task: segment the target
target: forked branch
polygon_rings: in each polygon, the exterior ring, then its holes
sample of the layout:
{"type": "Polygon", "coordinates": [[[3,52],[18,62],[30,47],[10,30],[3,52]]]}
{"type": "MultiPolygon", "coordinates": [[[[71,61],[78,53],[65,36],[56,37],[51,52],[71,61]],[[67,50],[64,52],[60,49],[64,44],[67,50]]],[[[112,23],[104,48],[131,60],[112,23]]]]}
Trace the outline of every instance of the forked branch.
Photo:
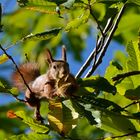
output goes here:
{"type": "Polygon", "coordinates": [[[96,43],[96,47],[93,50],[89,56],[86,61],[80,69],[76,75],[76,78],[79,78],[85,71],[93,60],[95,61],[94,62],[91,68],[87,73],[85,77],[88,77],[92,75],[93,73],[101,63],[104,56],[110,43],[113,36],[117,28],[124,11],[124,10],[126,6],[126,4],[124,4],[121,9],[114,23],[114,26],[113,23],[114,17],[110,18],[107,23],[103,31],[103,35],[101,35],[99,39],[98,39],[96,43]],[[110,29],[111,30],[108,36],[107,35],[107,31],[108,33],[110,29]],[[95,57],[96,54],[96,60],[94,60],[95,57]],[[97,55],[99,55],[98,57],[97,59],[97,55]]]}

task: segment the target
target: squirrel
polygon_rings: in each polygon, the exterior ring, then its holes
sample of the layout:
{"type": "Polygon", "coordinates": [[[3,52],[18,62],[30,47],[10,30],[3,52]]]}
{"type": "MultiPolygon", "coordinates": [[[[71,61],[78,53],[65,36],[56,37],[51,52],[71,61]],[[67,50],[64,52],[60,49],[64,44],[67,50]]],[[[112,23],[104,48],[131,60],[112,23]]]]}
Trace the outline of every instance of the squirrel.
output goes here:
{"type": "Polygon", "coordinates": [[[49,67],[46,73],[41,75],[40,72],[39,67],[37,63],[32,63],[30,62],[22,64],[18,67],[28,85],[31,90],[27,89],[20,74],[16,71],[13,73],[12,78],[13,83],[20,91],[24,91],[25,92],[25,96],[26,102],[28,106],[35,107],[35,116],[37,120],[41,120],[42,122],[42,118],[40,114],[40,105],[41,99],[43,99],[54,100],[57,96],[57,98],[62,97],[68,98],[72,96],[77,90],[78,86],[75,78],[70,72],[69,68],[69,64],[67,62],[66,52],[66,48],[64,47],[62,47],[62,56],[61,60],[57,60],[53,59],[51,52],[47,49],[46,52],[46,60],[49,65],[49,67]]]}

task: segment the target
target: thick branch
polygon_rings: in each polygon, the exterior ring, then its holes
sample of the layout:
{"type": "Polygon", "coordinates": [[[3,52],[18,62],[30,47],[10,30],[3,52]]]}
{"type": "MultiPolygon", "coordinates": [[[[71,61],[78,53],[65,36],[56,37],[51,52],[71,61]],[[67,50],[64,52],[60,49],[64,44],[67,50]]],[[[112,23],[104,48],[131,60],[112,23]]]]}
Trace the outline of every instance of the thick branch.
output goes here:
{"type": "Polygon", "coordinates": [[[107,39],[106,40],[106,41],[103,46],[102,49],[103,47],[102,51],[101,51],[99,56],[94,67],[91,68],[88,72],[86,76],[87,77],[91,76],[92,74],[97,68],[101,63],[104,56],[110,43],[113,36],[118,26],[120,20],[123,14],[124,10],[126,6],[125,4],[124,4],[119,13],[118,14],[118,15],[114,24],[107,39]]]}

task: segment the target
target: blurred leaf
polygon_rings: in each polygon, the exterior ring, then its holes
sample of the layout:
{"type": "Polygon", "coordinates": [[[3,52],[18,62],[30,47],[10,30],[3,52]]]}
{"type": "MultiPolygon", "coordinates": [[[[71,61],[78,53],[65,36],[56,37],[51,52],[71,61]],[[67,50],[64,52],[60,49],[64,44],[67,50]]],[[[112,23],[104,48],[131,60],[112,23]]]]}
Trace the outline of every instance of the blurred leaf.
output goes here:
{"type": "Polygon", "coordinates": [[[49,14],[56,14],[55,10],[54,12],[56,5],[54,3],[50,2],[48,1],[50,0],[38,0],[40,1],[36,0],[17,0],[17,1],[19,5],[19,6],[24,7],[25,7],[30,10],[37,11],[49,14]]]}
{"type": "Polygon", "coordinates": [[[0,81],[0,92],[12,94],[14,96],[18,96],[19,92],[19,90],[15,87],[11,87],[6,83],[2,81],[0,81]]]}
{"type": "Polygon", "coordinates": [[[8,60],[9,59],[6,54],[2,54],[1,56],[0,54],[0,64],[2,64],[8,60]]]}
{"type": "MultiPolygon", "coordinates": [[[[115,86],[111,85],[105,78],[98,76],[92,76],[88,78],[84,78],[80,80],[79,79],[79,83],[81,87],[91,87],[97,91],[104,91],[114,94],[116,93],[116,89],[115,86]]],[[[93,91],[94,90],[90,91],[93,92],[93,91]]]]}
{"type": "Polygon", "coordinates": [[[18,116],[16,117],[19,117],[21,120],[22,118],[22,120],[25,124],[29,125],[29,126],[34,132],[41,133],[46,133],[50,130],[49,129],[47,126],[43,125],[36,121],[26,115],[24,111],[18,111],[14,113],[18,116]]]}
{"type": "Polygon", "coordinates": [[[75,125],[77,121],[72,114],[72,111],[61,102],[59,101],[49,101],[49,105],[50,111],[48,114],[48,120],[50,124],[50,125],[53,129],[61,134],[66,134],[71,130],[73,125],[75,125]]]}
{"type": "Polygon", "coordinates": [[[52,138],[52,137],[46,134],[42,134],[34,133],[33,132],[28,134],[23,134],[12,136],[6,139],[7,140],[46,140],[47,138],[47,140],[52,138]]]}
{"type": "Polygon", "coordinates": [[[31,34],[26,36],[27,37],[22,38],[21,41],[32,40],[46,40],[56,36],[59,32],[61,29],[62,28],[56,28],[58,29],[53,29],[48,31],[35,34],[31,34]]]}
{"type": "Polygon", "coordinates": [[[63,4],[66,8],[71,8],[73,5],[75,1],[76,0],[66,0],[68,1],[63,4]]]}
{"type": "Polygon", "coordinates": [[[59,5],[66,2],[68,0],[58,0],[60,1],[56,0],[48,0],[48,1],[56,3],[58,5],[59,5]]]}
{"type": "Polygon", "coordinates": [[[71,31],[69,30],[77,28],[82,24],[83,24],[87,22],[90,14],[90,11],[89,10],[85,10],[83,11],[81,16],[77,18],[72,21],[69,22],[65,28],[65,31],[71,31]]]}
{"type": "Polygon", "coordinates": [[[138,0],[127,0],[128,3],[133,3],[139,6],[140,6],[140,1],[138,0]]]}
{"type": "Polygon", "coordinates": [[[135,40],[137,38],[138,32],[140,26],[139,25],[140,21],[139,10],[140,9],[136,8],[137,10],[132,9],[135,7],[133,5],[132,7],[128,9],[127,14],[124,14],[122,19],[121,20],[117,29],[115,33],[115,37],[118,37],[118,41],[122,44],[126,44],[127,42],[131,40],[135,40]]]}

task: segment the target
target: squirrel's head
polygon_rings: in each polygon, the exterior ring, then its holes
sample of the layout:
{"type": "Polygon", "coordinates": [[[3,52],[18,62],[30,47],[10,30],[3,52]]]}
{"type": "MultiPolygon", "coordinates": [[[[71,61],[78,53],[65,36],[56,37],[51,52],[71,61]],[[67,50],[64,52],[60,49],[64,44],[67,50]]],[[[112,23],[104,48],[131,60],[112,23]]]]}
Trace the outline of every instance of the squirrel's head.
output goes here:
{"type": "Polygon", "coordinates": [[[64,47],[62,47],[62,56],[61,60],[57,60],[53,59],[51,52],[47,49],[46,55],[46,59],[49,65],[49,71],[51,75],[53,78],[53,79],[57,79],[58,80],[68,75],[69,73],[69,64],[67,62],[66,52],[66,48],[64,47]]]}

